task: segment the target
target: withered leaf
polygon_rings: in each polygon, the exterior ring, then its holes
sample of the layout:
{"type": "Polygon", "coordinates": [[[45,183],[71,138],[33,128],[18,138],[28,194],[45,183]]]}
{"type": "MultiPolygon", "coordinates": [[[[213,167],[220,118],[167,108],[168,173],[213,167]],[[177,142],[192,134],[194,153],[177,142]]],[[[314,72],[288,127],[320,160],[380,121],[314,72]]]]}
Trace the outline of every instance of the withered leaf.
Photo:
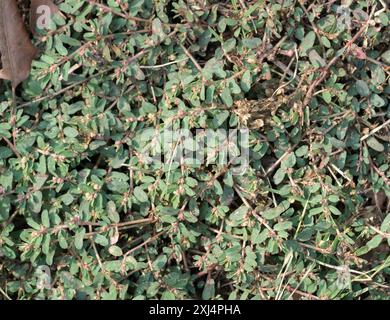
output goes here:
{"type": "Polygon", "coordinates": [[[0,72],[0,78],[2,79],[11,80],[13,89],[15,88],[29,76],[32,61],[36,54],[37,50],[30,41],[29,36],[26,30],[15,0],[0,0],[0,44],[1,60],[3,69],[0,72]]]}

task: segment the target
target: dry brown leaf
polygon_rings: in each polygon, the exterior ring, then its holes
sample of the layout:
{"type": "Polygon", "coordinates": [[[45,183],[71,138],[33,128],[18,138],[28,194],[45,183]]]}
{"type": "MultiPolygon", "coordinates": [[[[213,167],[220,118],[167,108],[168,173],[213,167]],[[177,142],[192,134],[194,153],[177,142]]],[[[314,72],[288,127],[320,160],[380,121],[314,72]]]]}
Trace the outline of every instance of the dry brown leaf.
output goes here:
{"type": "Polygon", "coordinates": [[[0,78],[3,79],[10,80],[14,89],[29,76],[32,61],[36,54],[37,50],[30,41],[29,36],[26,30],[15,0],[0,0],[0,48],[2,65],[3,69],[0,72],[0,78]]]}

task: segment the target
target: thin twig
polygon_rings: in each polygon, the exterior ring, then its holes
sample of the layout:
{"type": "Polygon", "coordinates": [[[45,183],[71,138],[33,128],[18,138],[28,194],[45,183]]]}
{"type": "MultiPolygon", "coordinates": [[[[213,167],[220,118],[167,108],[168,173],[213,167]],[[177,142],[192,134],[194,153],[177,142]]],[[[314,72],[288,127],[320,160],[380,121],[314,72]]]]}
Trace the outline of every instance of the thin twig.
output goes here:
{"type": "Polygon", "coordinates": [[[202,73],[202,69],[198,62],[196,60],[193,56],[188,50],[188,49],[184,47],[185,46],[180,43],[180,46],[185,53],[191,60],[194,64],[196,68],[202,76],[203,77],[202,73]]]}
{"type": "Polygon", "coordinates": [[[4,290],[0,287],[0,292],[6,299],[11,301],[12,300],[4,290]]]}
{"type": "Polygon", "coordinates": [[[389,119],[381,125],[377,127],[371,131],[367,134],[363,136],[360,140],[361,142],[365,140],[374,134],[379,131],[383,128],[390,124],[390,119],[389,119]]]}
{"type": "Polygon", "coordinates": [[[109,12],[113,14],[123,18],[127,20],[130,20],[140,22],[150,22],[150,20],[137,17],[134,17],[124,13],[116,11],[113,9],[109,7],[99,3],[93,0],[86,0],[90,5],[95,6],[99,8],[103,11],[105,12],[109,12]]]}
{"type": "Polygon", "coordinates": [[[184,58],[182,59],[170,62],[164,64],[149,66],[140,66],[140,69],[156,69],[165,67],[171,65],[175,64],[188,60],[188,58],[184,58]]]}
{"type": "Polygon", "coordinates": [[[284,159],[287,155],[293,151],[297,145],[297,144],[292,147],[288,148],[282,156],[269,168],[267,170],[265,175],[268,176],[273,172],[284,159]]]}
{"type": "Polygon", "coordinates": [[[3,136],[4,137],[2,137],[4,141],[8,144],[11,149],[15,154],[18,158],[21,158],[21,156],[17,149],[16,150],[16,146],[7,138],[3,136]]]}
{"type": "Polygon", "coordinates": [[[124,254],[124,257],[126,257],[135,251],[141,248],[150,242],[154,241],[155,240],[167,231],[163,230],[154,236],[148,239],[142,243],[136,246],[128,251],[124,254]]]}
{"type": "MultiPolygon", "coordinates": [[[[326,79],[329,73],[331,67],[339,60],[342,55],[343,54],[337,53],[336,54],[330,62],[323,68],[319,77],[319,78],[314,81],[313,82],[309,88],[306,94],[306,96],[303,102],[303,106],[305,106],[309,104],[317,87],[326,79]]],[[[354,43],[365,31],[368,26],[371,19],[375,11],[376,6],[374,6],[369,18],[351,40],[347,42],[343,48],[340,52],[344,52],[344,50],[347,54],[354,43]]]]}
{"type": "MultiPolygon", "coordinates": [[[[117,66],[112,66],[108,68],[90,76],[85,79],[79,81],[54,93],[38,98],[29,102],[27,102],[18,106],[19,108],[26,107],[27,107],[33,104],[41,102],[47,99],[51,99],[76,87],[95,78],[113,70],[117,68],[117,66]]],[[[143,50],[126,60],[125,63],[128,64],[142,56],[147,52],[147,50],[143,50]]]]}

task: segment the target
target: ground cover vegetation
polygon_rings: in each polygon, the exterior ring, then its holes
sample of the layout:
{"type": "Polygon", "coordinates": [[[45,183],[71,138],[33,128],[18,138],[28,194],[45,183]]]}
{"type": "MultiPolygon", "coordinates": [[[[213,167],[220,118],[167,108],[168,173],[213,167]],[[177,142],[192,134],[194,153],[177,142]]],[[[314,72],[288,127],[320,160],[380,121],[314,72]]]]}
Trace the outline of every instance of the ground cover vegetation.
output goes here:
{"type": "MultiPolygon", "coordinates": [[[[256,1],[170,0],[60,0],[48,26],[37,31],[31,23],[30,1],[17,1],[28,43],[27,73],[9,72],[0,83],[0,299],[388,299],[390,286],[390,186],[389,152],[390,94],[389,4],[385,1],[260,0],[256,1]],[[216,160],[218,151],[207,153],[203,164],[167,161],[146,161],[144,139],[166,130],[227,129],[249,128],[249,165],[244,174],[234,174],[232,162],[220,164],[216,160]]],[[[3,71],[9,68],[18,51],[7,40],[7,19],[2,6],[0,22],[0,44],[3,71]]],[[[192,150],[193,144],[184,144],[184,148],[192,150]]],[[[11,0],[0,0],[3,6],[11,0]]]]}

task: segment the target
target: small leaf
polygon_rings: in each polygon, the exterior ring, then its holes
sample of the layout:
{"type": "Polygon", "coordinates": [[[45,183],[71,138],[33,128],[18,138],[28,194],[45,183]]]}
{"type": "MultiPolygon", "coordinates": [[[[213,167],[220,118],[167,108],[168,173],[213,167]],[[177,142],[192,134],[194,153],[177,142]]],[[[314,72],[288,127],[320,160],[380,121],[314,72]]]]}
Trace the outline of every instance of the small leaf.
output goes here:
{"type": "Polygon", "coordinates": [[[41,212],[42,204],[42,192],[40,191],[36,191],[32,193],[28,201],[29,207],[33,213],[39,213],[41,212]]]}
{"type": "Polygon", "coordinates": [[[385,148],[384,148],[383,144],[380,143],[375,137],[371,136],[371,137],[367,139],[367,144],[368,146],[376,151],[381,152],[383,152],[385,148]]]}
{"type": "Polygon", "coordinates": [[[214,297],[215,293],[215,283],[214,279],[207,279],[207,280],[204,287],[202,294],[202,299],[205,300],[209,300],[214,297]]]}
{"type": "Polygon", "coordinates": [[[309,52],[308,53],[309,59],[312,65],[317,68],[322,67],[323,67],[327,64],[326,63],[323,59],[318,53],[315,49],[311,49],[307,51],[309,52]]]}
{"type": "Polygon", "coordinates": [[[6,147],[0,147],[0,159],[6,159],[12,156],[13,155],[13,151],[10,148],[6,147]]]}
{"type": "Polygon", "coordinates": [[[328,91],[323,91],[325,92],[321,92],[323,93],[321,94],[323,98],[326,103],[330,103],[332,100],[332,96],[330,92],[328,91]]]}
{"type": "Polygon", "coordinates": [[[83,246],[83,242],[84,238],[86,232],[84,228],[79,228],[76,233],[74,242],[76,249],[81,250],[83,246]]]}
{"type": "Polygon", "coordinates": [[[252,78],[251,73],[248,69],[247,71],[245,71],[242,77],[240,84],[241,88],[244,92],[248,92],[251,88],[252,84],[252,78]]]}
{"type": "Polygon", "coordinates": [[[380,229],[383,232],[387,232],[390,228],[390,212],[385,218],[382,223],[380,229]]]}
{"type": "Polygon", "coordinates": [[[75,128],[71,127],[66,127],[64,130],[65,137],[66,136],[70,138],[74,138],[78,136],[78,132],[75,128]]]}
{"type": "Polygon", "coordinates": [[[373,94],[372,96],[371,94],[370,100],[371,104],[375,107],[380,108],[386,105],[386,103],[384,99],[380,96],[377,94],[373,94]]]}
{"type": "Polygon", "coordinates": [[[153,263],[152,265],[154,270],[158,271],[163,269],[166,264],[168,260],[168,259],[166,255],[159,255],[153,263]]]}
{"type": "Polygon", "coordinates": [[[248,211],[248,207],[244,206],[242,206],[237,209],[230,215],[230,219],[234,221],[239,221],[243,219],[246,215],[248,211]]]}
{"type": "Polygon", "coordinates": [[[329,208],[329,209],[331,212],[332,213],[335,215],[339,215],[338,216],[342,214],[339,209],[335,207],[330,205],[329,208]]]}
{"type": "Polygon", "coordinates": [[[232,38],[228,39],[228,40],[224,42],[223,46],[222,46],[226,54],[227,53],[228,53],[233,50],[236,46],[236,40],[235,38],[232,38]]]}
{"type": "Polygon", "coordinates": [[[277,185],[281,183],[284,179],[286,174],[286,172],[284,168],[279,168],[275,173],[273,177],[274,183],[277,185]]]}
{"type": "Polygon", "coordinates": [[[161,19],[155,18],[152,22],[152,32],[155,36],[156,34],[160,40],[163,40],[165,37],[166,36],[163,30],[162,24],[160,20],[161,19]]]}
{"type": "Polygon", "coordinates": [[[134,195],[138,201],[142,202],[140,203],[148,202],[148,197],[146,193],[139,187],[135,187],[134,190],[134,195]]]}
{"type": "Polygon", "coordinates": [[[286,200],[285,200],[276,207],[271,209],[269,209],[263,212],[262,215],[265,219],[270,220],[274,219],[279,216],[284,212],[290,207],[290,202],[286,200]]]}
{"type": "Polygon", "coordinates": [[[300,46],[299,50],[301,54],[301,56],[306,56],[309,49],[311,49],[314,45],[315,40],[316,36],[314,32],[312,31],[310,31],[303,39],[300,46]]]}
{"type": "Polygon", "coordinates": [[[285,169],[294,167],[296,163],[296,157],[294,152],[292,152],[286,157],[285,158],[281,163],[281,168],[285,169]]]}
{"type": "Polygon", "coordinates": [[[382,241],[382,236],[380,235],[375,235],[371,240],[366,243],[367,247],[371,250],[377,248],[382,241]]]}
{"type": "Polygon", "coordinates": [[[370,90],[366,82],[362,80],[357,80],[355,84],[356,89],[359,95],[363,97],[366,97],[370,95],[370,90]]]}
{"type": "Polygon", "coordinates": [[[113,246],[110,246],[108,250],[111,255],[118,257],[123,255],[122,249],[119,247],[115,245],[111,245],[113,246]]]}
{"type": "Polygon", "coordinates": [[[291,229],[292,225],[292,222],[290,221],[285,221],[283,222],[282,222],[275,224],[273,228],[274,228],[275,231],[278,231],[291,229]]]}
{"type": "Polygon", "coordinates": [[[108,216],[112,222],[117,223],[120,221],[120,217],[117,211],[115,203],[113,201],[109,201],[107,204],[107,210],[108,216]]]}
{"type": "Polygon", "coordinates": [[[226,106],[231,107],[233,105],[233,101],[230,90],[226,87],[222,92],[220,96],[223,102],[226,106]]]}
{"type": "Polygon", "coordinates": [[[94,239],[95,243],[96,243],[104,247],[108,245],[109,243],[108,238],[100,234],[96,234],[98,235],[95,235],[94,239]]]}
{"type": "Polygon", "coordinates": [[[47,210],[45,210],[42,212],[41,219],[42,223],[46,228],[50,228],[50,222],[49,215],[47,210]]]}
{"type": "Polygon", "coordinates": [[[387,64],[390,65],[390,50],[388,50],[384,52],[381,56],[382,60],[387,64]]]}

